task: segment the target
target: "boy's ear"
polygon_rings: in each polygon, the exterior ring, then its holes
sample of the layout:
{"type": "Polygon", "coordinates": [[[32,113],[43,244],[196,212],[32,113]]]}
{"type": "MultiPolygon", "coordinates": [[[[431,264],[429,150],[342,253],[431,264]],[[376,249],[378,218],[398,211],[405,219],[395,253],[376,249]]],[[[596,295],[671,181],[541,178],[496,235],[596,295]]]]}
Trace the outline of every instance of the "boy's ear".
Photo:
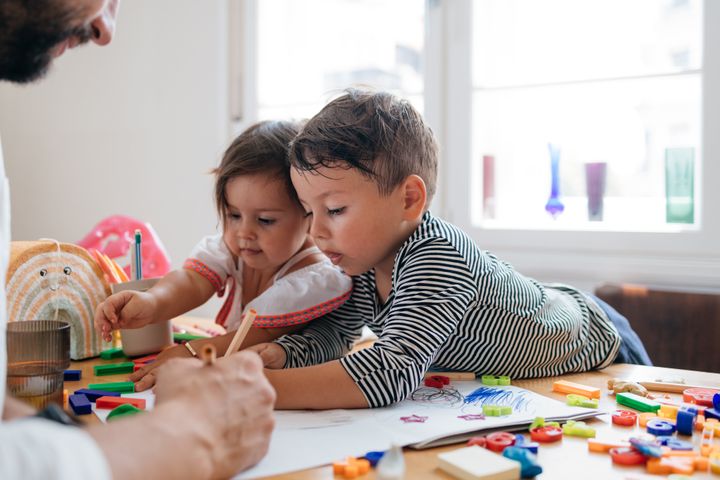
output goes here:
{"type": "Polygon", "coordinates": [[[405,220],[415,220],[422,217],[425,209],[427,198],[427,193],[425,184],[421,177],[413,174],[407,177],[402,186],[403,192],[403,216],[405,220]]]}

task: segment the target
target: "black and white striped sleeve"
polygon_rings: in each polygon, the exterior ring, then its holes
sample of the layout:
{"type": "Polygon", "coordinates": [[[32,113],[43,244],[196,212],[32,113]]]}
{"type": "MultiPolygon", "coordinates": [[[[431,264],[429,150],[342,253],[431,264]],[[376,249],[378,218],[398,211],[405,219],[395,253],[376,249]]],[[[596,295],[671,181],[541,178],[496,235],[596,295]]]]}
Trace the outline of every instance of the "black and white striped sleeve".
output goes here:
{"type": "Polygon", "coordinates": [[[361,331],[364,323],[360,314],[355,305],[355,301],[352,297],[336,310],[320,318],[314,320],[300,333],[286,335],[274,341],[286,351],[286,362],[284,368],[293,368],[316,365],[340,358],[351,349],[355,340],[360,337],[361,331]]]}
{"type": "Polygon", "coordinates": [[[405,259],[397,261],[391,303],[381,335],[372,347],[355,352],[341,359],[341,363],[363,393],[370,407],[386,406],[405,399],[417,388],[439,349],[454,330],[475,297],[476,288],[474,280],[462,255],[444,239],[436,238],[414,244],[411,252],[406,252],[405,259]]]}

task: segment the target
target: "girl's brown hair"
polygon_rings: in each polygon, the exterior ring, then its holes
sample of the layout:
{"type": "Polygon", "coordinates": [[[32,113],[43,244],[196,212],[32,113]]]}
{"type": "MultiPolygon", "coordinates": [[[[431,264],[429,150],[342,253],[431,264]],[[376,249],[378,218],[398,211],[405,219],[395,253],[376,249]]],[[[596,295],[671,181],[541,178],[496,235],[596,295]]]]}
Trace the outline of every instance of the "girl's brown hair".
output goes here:
{"type": "Polygon", "coordinates": [[[219,166],[212,171],[216,178],[215,187],[215,201],[218,214],[224,225],[226,220],[228,206],[225,189],[229,181],[238,176],[262,173],[282,180],[289,196],[301,208],[297,195],[290,180],[289,145],[304,123],[293,121],[262,121],[251,126],[239,135],[231,144],[225,152],[219,166]]]}

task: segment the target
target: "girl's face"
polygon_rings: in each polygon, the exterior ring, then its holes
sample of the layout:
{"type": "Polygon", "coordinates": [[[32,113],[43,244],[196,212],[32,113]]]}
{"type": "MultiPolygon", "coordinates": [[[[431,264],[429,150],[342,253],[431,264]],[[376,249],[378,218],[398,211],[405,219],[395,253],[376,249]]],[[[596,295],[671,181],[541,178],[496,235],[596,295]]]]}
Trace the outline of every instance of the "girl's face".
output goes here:
{"type": "Polygon", "coordinates": [[[264,174],[237,176],[226,184],[225,195],[228,206],[224,231],[224,240],[230,251],[246,265],[254,269],[276,271],[301,248],[308,235],[309,222],[300,206],[290,198],[282,181],[264,174]]]}

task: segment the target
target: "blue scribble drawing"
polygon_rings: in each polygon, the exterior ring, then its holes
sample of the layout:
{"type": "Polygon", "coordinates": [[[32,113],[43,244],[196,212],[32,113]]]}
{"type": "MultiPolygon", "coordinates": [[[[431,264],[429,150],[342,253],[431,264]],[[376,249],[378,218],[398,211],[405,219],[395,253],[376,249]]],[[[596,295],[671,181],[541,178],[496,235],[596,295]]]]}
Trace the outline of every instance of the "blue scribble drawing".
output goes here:
{"type": "Polygon", "coordinates": [[[464,401],[465,406],[499,405],[510,406],[513,408],[513,412],[525,412],[531,410],[531,399],[526,391],[516,391],[493,387],[489,387],[483,386],[466,395],[464,401]]]}

